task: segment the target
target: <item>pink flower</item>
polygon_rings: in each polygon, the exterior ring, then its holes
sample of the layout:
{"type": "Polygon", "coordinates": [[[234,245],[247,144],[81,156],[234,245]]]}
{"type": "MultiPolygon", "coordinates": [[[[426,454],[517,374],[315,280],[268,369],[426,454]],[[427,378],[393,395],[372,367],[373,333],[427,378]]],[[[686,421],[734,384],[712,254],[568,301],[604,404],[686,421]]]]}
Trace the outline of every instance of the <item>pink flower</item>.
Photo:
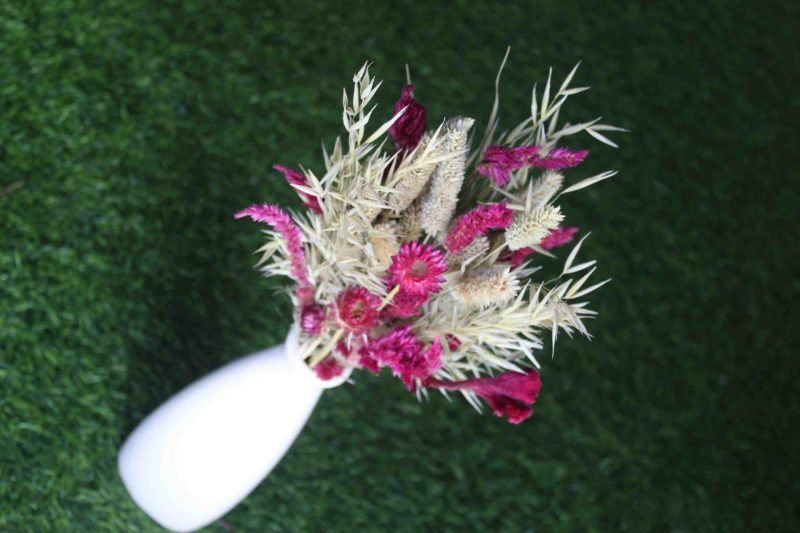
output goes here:
{"type": "MultiPolygon", "coordinates": [[[[284,166],[275,164],[273,168],[283,173],[285,180],[291,185],[295,185],[308,186],[308,182],[305,176],[300,172],[296,170],[288,168],[284,166]]],[[[322,210],[317,197],[313,196],[293,187],[301,199],[304,206],[310,209],[317,214],[321,214],[322,210]]]]}
{"type": "Polygon", "coordinates": [[[406,109],[402,116],[390,127],[389,132],[399,150],[409,151],[414,149],[418,144],[425,131],[427,122],[427,112],[425,108],[415,100],[412,95],[414,89],[412,85],[407,85],[404,89],[400,98],[396,103],[394,109],[395,114],[399,113],[404,107],[406,109]]]}
{"type": "Polygon", "coordinates": [[[441,275],[448,269],[441,251],[433,250],[432,245],[425,245],[415,242],[402,245],[398,253],[392,257],[392,263],[388,269],[389,285],[393,287],[400,284],[401,291],[409,295],[428,296],[432,293],[438,292],[444,279],[441,275]]]}
{"type": "Polygon", "coordinates": [[[388,318],[411,318],[417,316],[421,313],[421,307],[430,300],[428,295],[409,294],[400,290],[394,297],[384,311],[388,318]]]}
{"type": "Polygon", "coordinates": [[[336,360],[335,358],[329,355],[316,365],[314,368],[315,373],[321,380],[325,381],[333,379],[339,376],[343,373],[344,369],[336,360]]]}
{"type": "Polygon", "coordinates": [[[249,217],[255,221],[269,224],[280,234],[288,251],[291,265],[291,276],[297,284],[297,294],[302,304],[309,304],[313,299],[313,288],[310,284],[307,273],[304,250],[302,243],[301,232],[290,216],[279,207],[271,204],[264,204],[260,206],[254,205],[235,214],[235,218],[249,217]]]}
{"type": "Polygon", "coordinates": [[[541,380],[538,372],[532,370],[527,373],[507,372],[495,377],[468,379],[463,381],[453,382],[431,379],[426,382],[425,386],[454,391],[459,390],[470,390],[486,401],[496,416],[507,418],[510,423],[519,424],[532,415],[531,407],[535,402],[541,387],[541,380]]]}
{"type": "Polygon", "coordinates": [[[524,247],[517,250],[504,250],[499,257],[497,261],[511,264],[513,267],[517,267],[524,263],[528,256],[534,253],[533,248],[528,247],[524,247]]]}
{"type": "Polygon", "coordinates": [[[307,335],[312,336],[316,336],[321,333],[323,324],[326,316],[326,310],[324,306],[317,304],[308,304],[301,309],[299,322],[301,330],[307,335]]]}
{"type": "Polygon", "coordinates": [[[461,341],[457,337],[453,335],[448,333],[445,337],[446,341],[447,341],[448,347],[451,352],[457,351],[461,345],[461,341]]]}
{"type": "Polygon", "coordinates": [[[560,226],[555,229],[551,230],[549,234],[539,243],[539,246],[545,250],[550,250],[564,245],[573,240],[573,236],[579,231],[579,227],[564,227],[560,226]]]}
{"type": "Polygon", "coordinates": [[[380,367],[389,367],[394,375],[400,378],[407,387],[411,389],[415,379],[425,379],[441,367],[441,354],[442,348],[438,338],[425,351],[417,338],[413,333],[410,325],[398,327],[379,338],[368,342],[361,350],[361,365],[371,371],[377,372],[380,367]]]}
{"type": "Polygon", "coordinates": [[[505,229],[513,223],[514,212],[506,206],[505,202],[497,203],[478,206],[458,218],[446,237],[445,246],[449,253],[456,254],[472,243],[475,238],[491,230],[498,229],[505,229]]]}
{"type": "Polygon", "coordinates": [[[510,179],[510,172],[528,166],[546,169],[558,169],[577,166],[585,159],[589,152],[585,150],[574,152],[564,148],[556,148],[550,151],[548,155],[544,157],[539,156],[540,147],[535,146],[505,147],[493,146],[485,150],[482,161],[478,168],[478,173],[490,179],[498,186],[504,186],[510,179]]]}
{"type": "Polygon", "coordinates": [[[336,300],[336,305],[338,317],[344,327],[353,332],[364,332],[376,326],[379,322],[379,314],[380,299],[376,296],[370,293],[364,287],[349,287],[340,292],[336,300]]]}

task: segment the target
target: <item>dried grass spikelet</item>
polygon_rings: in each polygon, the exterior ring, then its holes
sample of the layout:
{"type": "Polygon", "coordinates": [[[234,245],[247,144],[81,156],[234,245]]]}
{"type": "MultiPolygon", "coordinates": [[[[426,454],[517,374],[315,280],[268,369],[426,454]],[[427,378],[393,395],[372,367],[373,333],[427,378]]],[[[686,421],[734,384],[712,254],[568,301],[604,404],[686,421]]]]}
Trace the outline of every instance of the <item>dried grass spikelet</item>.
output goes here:
{"type": "Polygon", "coordinates": [[[427,234],[435,235],[446,230],[447,226],[453,215],[465,175],[468,143],[468,132],[474,122],[472,118],[458,117],[445,122],[444,153],[451,153],[458,154],[438,164],[434,171],[430,181],[430,187],[422,198],[420,218],[420,225],[427,234]]]}
{"type": "Polygon", "coordinates": [[[422,237],[423,230],[420,224],[420,218],[421,206],[419,201],[414,201],[407,209],[403,211],[398,221],[398,226],[397,231],[400,241],[403,243],[416,241],[422,237]]]}
{"type": "Polygon", "coordinates": [[[400,244],[396,232],[396,224],[388,223],[383,223],[377,224],[369,234],[369,238],[378,264],[383,267],[388,267],[391,262],[391,258],[399,252],[400,244]]]}
{"type": "Polygon", "coordinates": [[[435,159],[441,155],[444,149],[441,137],[435,140],[435,145],[429,146],[433,138],[432,133],[425,133],[415,151],[409,164],[413,168],[400,178],[395,187],[396,192],[389,197],[389,205],[394,211],[399,213],[409,207],[414,200],[418,198],[428,184],[437,164],[435,159]]]}
{"type": "Polygon", "coordinates": [[[449,267],[453,268],[474,259],[488,251],[490,247],[489,239],[485,236],[479,236],[473,240],[470,244],[455,254],[448,254],[446,257],[446,261],[449,267]]]}
{"type": "Polygon", "coordinates": [[[548,205],[534,211],[530,214],[521,213],[515,216],[513,224],[506,230],[505,234],[506,242],[510,250],[517,250],[521,248],[537,245],[551,230],[555,229],[564,218],[558,206],[552,206],[548,205]]]}
{"type": "Polygon", "coordinates": [[[552,170],[547,170],[541,177],[531,182],[528,188],[525,205],[527,212],[532,212],[543,207],[549,203],[562,187],[564,180],[564,176],[559,172],[552,170]]]}
{"type": "Polygon", "coordinates": [[[491,267],[471,271],[465,274],[454,283],[451,294],[459,302],[471,307],[486,307],[492,305],[502,306],[510,301],[517,295],[519,288],[519,279],[511,272],[510,267],[491,267]]]}

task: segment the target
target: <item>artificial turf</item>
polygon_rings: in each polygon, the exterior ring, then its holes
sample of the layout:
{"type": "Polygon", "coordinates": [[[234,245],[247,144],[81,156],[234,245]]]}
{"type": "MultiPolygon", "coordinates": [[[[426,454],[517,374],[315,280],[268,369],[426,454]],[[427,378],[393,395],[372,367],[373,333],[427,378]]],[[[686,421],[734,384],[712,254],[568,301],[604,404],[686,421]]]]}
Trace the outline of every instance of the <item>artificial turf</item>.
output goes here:
{"type": "Polygon", "coordinates": [[[583,253],[599,260],[601,274],[615,279],[592,299],[601,316],[591,324],[594,340],[561,341],[554,359],[544,357],[543,388],[533,419],[518,428],[437,396],[418,405],[395,379],[360,375],[357,384],[326,392],[302,435],[277,469],[245,502],[208,531],[476,530],[483,531],[619,530],[656,531],[796,530],[798,526],[798,376],[796,238],[798,115],[797,4],[714,1],[649,3],[537,2],[370,2],[190,2],[41,0],[0,4],[0,531],[154,531],[158,529],[129,499],[116,474],[115,451],[136,422],[178,389],[233,357],[282,341],[290,305],[273,297],[274,283],[258,277],[251,254],[262,238],[254,225],[233,219],[231,213],[255,200],[298,204],[271,164],[320,166],[319,143],[341,132],[341,89],[367,58],[383,84],[378,112],[388,117],[409,63],[418,94],[433,122],[450,113],[487,119],[494,75],[507,44],[513,47],[501,88],[503,125],[525,117],[533,81],[543,82],[551,64],[559,77],[583,59],[576,81],[593,87],[568,104],[569,120],[602,117],[629,130],[617,152],[584,138],[593,153],[579,175],[610,167],[620,175],[563,203],[570,221],[594,232],[583,253]]]}

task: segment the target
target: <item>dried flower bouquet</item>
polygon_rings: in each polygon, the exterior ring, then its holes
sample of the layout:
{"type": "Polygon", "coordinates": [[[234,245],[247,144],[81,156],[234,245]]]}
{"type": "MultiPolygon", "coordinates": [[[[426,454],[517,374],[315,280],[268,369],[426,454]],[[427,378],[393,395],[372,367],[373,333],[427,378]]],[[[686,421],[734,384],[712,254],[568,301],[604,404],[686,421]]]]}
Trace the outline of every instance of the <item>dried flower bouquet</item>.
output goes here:
{"type": "Polygon", "coordinates": [[[537,259],[572,241],[579,229],[565,224],[558,198],[614,176],[611,170],[568,184],[562,170],[580,165],[589,151],[573,151],[560,146],[567,137],[583,132],[606,144],[616,147],[602,132],[623,130],[594,121],[558,126],[559,112],[568,98],[587,89],[570,87],[577,65],[554,92],[549,75],[540,99],[534,86],[530,116],[508,132],[498,135],[498,71],[494,104],[485,134],[471,150],[474,119],[456,116],[428,129],[426,109],[415,99],[410,79],[396,104],[394,116],[371,133],[366,130],[375,106],[369,107],[379,87],[366,64],[355,74],[352,95],[343,94],[344,141],[338,137],[330,151],[323,149],[325,172],[319,175],[310,169],[297,170],[275,165],[299,195],[306,209],[291,216],[277,205],[254,205],[236,214],[271,226],[260,263],[264,274],[288,276],[295,282],[291,295],[300,332],[300,353],[321,379],[329,380],[358,368],[377,373],[386,367],[419,397],[432,388],[460,392],[480,411],[482,398],[495,414],[516,425],[529,417],[541,385],[536,352],[544,348],[544,332],[550,330],[553,349],[559,328],[570,336],[575,332],[590,337],[583,320],[595,316],[583,298],[609,280],[588,284],[596,261],[575,261],[585,235],[567,257],[560,276],[547,282],[535,279],[537,259]]]}

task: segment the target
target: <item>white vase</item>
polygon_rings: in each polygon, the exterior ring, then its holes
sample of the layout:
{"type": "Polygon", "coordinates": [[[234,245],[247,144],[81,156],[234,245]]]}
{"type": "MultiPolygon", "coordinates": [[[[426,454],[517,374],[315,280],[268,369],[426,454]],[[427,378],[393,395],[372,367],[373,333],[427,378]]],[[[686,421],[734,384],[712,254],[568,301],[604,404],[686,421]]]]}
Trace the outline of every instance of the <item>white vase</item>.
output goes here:
{"type": "Polygon", "coordinates": [[[135,429],[121,448],[118,458],[120,476],[131,497],[150,517],[165,528],[179,532],[193,531],[209,524],[224,515],[249,494],[270,472],[290,447],[311,414],[324,388],[339,385],[347,379],[348,372],[334,380],[323,382],[299,359],[296,327],[291,329],[284,344],[241,358],[215,371],[187,387],[160,406],[135,429]]]}

